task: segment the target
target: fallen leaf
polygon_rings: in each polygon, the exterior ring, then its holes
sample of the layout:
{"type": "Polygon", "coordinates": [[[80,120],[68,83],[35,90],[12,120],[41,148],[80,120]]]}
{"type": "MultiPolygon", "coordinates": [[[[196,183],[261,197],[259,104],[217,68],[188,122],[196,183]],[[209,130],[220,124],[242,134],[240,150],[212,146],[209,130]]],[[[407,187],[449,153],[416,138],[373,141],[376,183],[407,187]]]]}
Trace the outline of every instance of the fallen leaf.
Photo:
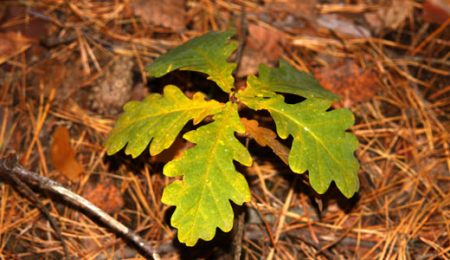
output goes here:
{"type": "Polygon", "coordinates": [[[350,107],[355,103],[368,101],[374,96],[379,86],[376,73],[372,70],[359,67],[356,63],[351,60],[347,60],[343,62],[338,62],[334,64],[330,64],[329,66],[320,68],[314,70],[314,75],[323,87],[340,95],[344,107],[350,107]]]}
{"type": "Polygon", "coordinates": [[[124,200],[122,194],[118,188],[110,181],[106,180],[100,182],[95,185],[87,185],[82,194],[84,198],[88,200],[108,214],[113,213],[121,209],[124,205],[124,200]]]}
{"type": "Polygon", "coordinates": [[[150,25],[160,25],[164,27],[179,31],[185,28],[185,0],[168,0],[164,1],[152,0],[134,0],[132,4],[133,13],[137,16],[140,17],[143,24],[150,25]]]}
{"type": "MultiPolygon", "coordinates": [[[[55,59],[50,59],[52,60],[47,60],[38,65],[35,75],[38,76],[34,80],[36,85],[42,84],[44,88],[44,92],[47,97],[53,88],[57,90],[57,98],[59,99],[71,93],[71,89],[67,88],[63,89],[63,87],[68,80],[68,78],[74,74],[71,69],[71,73],[68,73],[67,67],[61,62],[55,59]]],[[[74,85],[71,86],[73,90],[74,85]]]]}
{"type": "Polygon", "coordinates": [[[310,22],[314,22],[316,15],[316,8],[317,0],[264,0],[267,8],[267,13],[272,14],[288,13],[295,17],[302,18],[310,22]]]}
{"type": "Polygon", "coordinates": [[[246,40],[246,44],[239,69],[238,77],[241,77],[257,73],[259,64],[267,64],[276,63],[283,53],[283,47],[282,47],[286,40],[284,34],[276,29],[260,25],[253,24],[249,24],[248,29],[248,36],[246,40]]]}
{"type": "Polygon", "coordinates": [[[426,0],[423,5],[423,16],[425,21],[428,22],[442,24],[448,19],[450,18],[450,0],[426,0]]]}
{"type": "Polygon", "coordinates": [[[355,24],[353,20],[347,18],[336,14],[325,14],[317,17],[317,24],[323,27],[334,31],[338,33],[347,35],[355,37],[370,37],[371,35],[369,30],[364,27],[360,25],[355,24]]]}
{"type": "MultiPolygon", "coordinates": [[[[43,18],[37,17],[40,15],[30,15],[30,13],[40,13],[40,11],[36,10],[30,10],[30,8],[25,5],[6,5],[7,7],[5,11],[4,20],[8,25],[5,29],[10,32],[19,33],[27,38],[32,40],[36,43],[41,39],[45,38],[48,35],[50,27],[52,27],[52,23],[47,20],[43,18]]],[[[47,14],[41,13],[44,17],[47,14]]],[[[34,43],[34,47],[39,45],[34,43]]],[[[0,1],[1,3],[6,1],[0,1]]]]}
{"type": "Polygon", "coordinates": [[[70,144],[70,138],[68,130],[63,126],[59,126],[55,131],[53,135],[53,140],[50,151],[52,163],[56,170],[57,170],[66,177],[70,180],[74,182],[78,181],[81,175],[84,171],[84,167],[77,160],[75,156],[75,152],[70,144]]]}
{"type": "Polygon", "coordinates": [[[240,60],[240,64],[239,68],[237,72],[237,77],[243,77],[257,73],[259,64],[267,64],[271,63],[266,59],[267,58],[254,50],[249,48],[245,48],[244,51],[242,55],[242,59],[240,60]]]}
{"type": "Polygon", "coordinates": [[[14,32],[8,32],[4,33],[0,33],[0,64],[1,64],[5,62],[9,59],[19,54],[28,49],[31,45],[31,41],[27,38],[22,35],[22,34],[14,32]]]}
{"type": "Polygon", "coordinates": [[[272,149],[273,152],[286,164],[288,164],[289,149],[276,139],[277,136],[275,132],[267,128],[259,126],[259,123],[255,120],[249,120],[245,118],[241,118],[241,123],[245,126],[246,134],[253,138],[258,144],[264,147],[267,146],[272,149]]]}
{"type": "Polygon", "coordinates": [[[398,29],[402,27],[408,17],[412,17],[414,9],[414,2],[407,0],[392,0],[390,4],[378,9],[377,11],[367,13],[364,15],[365,19],[370,26],[374,31],[378,33],[386,29],[390,30],[394,30],[398,29]]]}
{"type": "Polygon", "coordinates": [[[274,28],[268,27],[262,25],[250,24],[248,27],[249,34],[247,40],[247,47],[251,48],[258,51],[262,52],[263,55],[268,55],[268,60],[278,60],[282,53],[283,52],[281,44],[285,43],[285,38],[283,33],[274,28]]]}

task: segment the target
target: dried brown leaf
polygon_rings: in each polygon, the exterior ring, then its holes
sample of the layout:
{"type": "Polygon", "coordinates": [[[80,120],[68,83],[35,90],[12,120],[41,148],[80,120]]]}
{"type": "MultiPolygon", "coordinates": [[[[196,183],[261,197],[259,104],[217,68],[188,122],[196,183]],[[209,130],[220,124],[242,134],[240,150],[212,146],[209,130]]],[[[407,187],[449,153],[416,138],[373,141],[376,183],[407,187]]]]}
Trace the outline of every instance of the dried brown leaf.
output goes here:
{"type": "Polygon", "coordinates": [[[261,55],[268,55],[268,60],[278,60],[282,53],[282,45],[285,41],[284,34],[274,28],[268,27],[262,25],[254,24],[250,24],[248,27],[249,34],[247,40],[247,47],[251,48],[258,51],[262,53],[261,55]]]}
{"type": "Polygon", "coordinates": [[[427,0],[423,5],[423,13],[424,19],[426,22],[430,22],[434,23],[443,24],[446,20],[450,18],[450,0],[427,0]]]}
{"type": "MultiPolygon", "coordinates": [[[[67,68],[64,64],[57,60],[48,60],[43,62],[39,66],[39,68],[36,73],[37,77],[34,79],[36,85],[42,84],[44,88],[45,95],[49,96],[53,88],[57,90],[57,99],[65,98],[68,94],[69,95],[74,88],[74,85],[66,86],[66,84],[69,80],[69,77],[71,77],[76,73],[69,73],[67,68]]],[[[79,78],[76,79],[79,81],[79,78]]]]}
{"type": "Polygon", "coordinates": [[[288,13],[295,17],[302,18],[308,21],[313,22],[316,16],[316,8],[317,0],[264,0],[265,3],[270,14],[288,13]]]}
{"type": "Polygon", "coordinates": [[[83,193],[83,197],[85,198],[104,211],[108,213],[112,213],[117,211],[121,209],[124,205],[124,200],[122,194],[118,188],[110,181],[103,181],[93,185],[87,185],[83,193]]]}
{"type": "Polygon", "coordinates": [[[253,138],[259,145],[263,146],[267,146],[272,149],[273,152],[286,164],[288,164],[289,149],[281,143],[276,139],[277,136],[275,132],[267,128],[259,126],[259,123],[255,120],[249,120],[245,118],[241,118],[241,123],[245,126],[246,134],[253,138]]]}
{"type": "Polygon", "coordinates": [[[7,32],[5,33],[0,33],[0,64],[4,63],[5,62],[9,59],[28,49],[31,45],[31,41],[27,38],[22,35],[22,34],[14,32],[7,32]]]}
{"type": "Polygon", "coordinates": [[[50,151],[51,155],[52,164],[59,172],[72,181],[78,181],[81,175],[84,171],[84,167],[77,160],[75,156],[75,152],[70,144],[70,138],[68,130],[63,126],[59,126],[55,131],[53,135],[53,140],[50,151]]]}
{"type": "Polygon", "coordinates": [[[165,1],[151,0],[134,0],[132,6],[133,11],[136,16],[140,17],[143,23],[147,25],[160,25],[174,30],[179,31],[185,28],[185,0],[169,0],[165,1]]]}
{"type": "Polygon", "coordinates": [[[340,62],[314,70],[314,75],[319,81],[323,87],[340,95],[344,106],[349,107],[356,103],[370,100],[375,94],[379,86],[376,74],[373,70],[361,68],[351,60],[346,60],[348,61],[340,62]]]}
{"type": "MultiPolygon", "coordinates": [[[[29,7],[12,4],[6,4],[6,1],[0,1],[1,5],[5,2],[6,7],[4,17],[5,26],[7,24],[9,24],[1,29],[5,29],[10,32],[19,33],[29,39],[35,41],[33,42],[37,44],[39,40],[48,36],[49,30],[52,25],[49,21],[42,17],[43,18],[29,14],[33,11],[30,11],[29,7]]],[[[32,45],[37,48],[38,44],[32,45]]]]}
{"type": "Polygon", "coordinates": [[[246,42],[246,47],[244,51],[238,75],[240,77],[255,74],[257,71],[259,64],[267,64],[276,63],[283,53],[283,45],[286,41],[284,34],[276,29],[261,25],[253,24],[248,25],[248,36],[246,42]]]}

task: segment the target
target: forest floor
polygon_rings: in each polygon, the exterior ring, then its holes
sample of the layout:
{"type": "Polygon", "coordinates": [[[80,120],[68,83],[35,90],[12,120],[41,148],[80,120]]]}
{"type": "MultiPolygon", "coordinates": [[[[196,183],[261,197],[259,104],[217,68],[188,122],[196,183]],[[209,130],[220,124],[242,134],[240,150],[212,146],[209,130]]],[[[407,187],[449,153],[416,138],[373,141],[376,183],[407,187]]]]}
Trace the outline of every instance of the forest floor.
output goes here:
{"type": "MultiPolygon", "coordinates": [[[[157,249],[162,259],[199,258],[236,259],[236,248],[242,248],[242,259],[450,259],[450,3],[446,0],[413,1],[409,0],[374,1],[365,0],[295,1],[291,0],[235,1],[134,0],[102,1],[25,0],[0,2],[0,159],[14,152],[23,167],[54,180],[87,199],[136,232],[157,249]],[[168,221],[173,209],[161,203],[162,189],[173,180],[162,175],[162,167],[173,154],[153,158],[143,155],[134,160],[122,154],[112,157],[105,155],[104,141],[127,100],[142,100],[147,94],[160,91],[165,83],[175,83],[188,93],[203,76],[198,74],[175,73],[161,80],[146,77],[145,66],[166,51],[209,31],[226,30],[232,27],[238,29],[236,38],[244,47],[238,74],[240,85],[248,75],[255,74],[260,63],[276,66],[281,58],[300,70],[310,72],[328,89],[340,95],[342,100],[335,106],[352,109],[357,119],[351,130],[361,142],[357,154],[360,163],[360,192],[348,200],[333,187],[324,195],[317,195],[310,187],[305,176],[295,174],[267,148],[258,148],[252,141],[248,142],[255,155],[253,165],[244,171],[252,193],[252,201],[235,210],[244,212],[242,239],[235,239],[239,232],[219,233],[214,240],[189,248],[179,243],[168,221]]],[[[0,259],[58,259],[64,255],[61,239],[33,201],[2,172],[0,178],[0,259]]],[[[56,196],[35,188],[31,190],[57,223],[70,257],[77,259],[109,259],[142,258],[133,246],[76,208],[67,206],[56,196]]],[[[174,150],[181,150],[185,148],[181,142],[174,150]]]]}

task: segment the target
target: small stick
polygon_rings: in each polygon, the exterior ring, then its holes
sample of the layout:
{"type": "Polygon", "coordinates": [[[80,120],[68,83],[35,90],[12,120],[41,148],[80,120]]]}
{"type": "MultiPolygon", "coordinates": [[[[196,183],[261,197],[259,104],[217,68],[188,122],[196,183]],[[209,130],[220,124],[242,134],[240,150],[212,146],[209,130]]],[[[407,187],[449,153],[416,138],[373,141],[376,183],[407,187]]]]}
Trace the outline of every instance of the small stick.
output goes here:
{"type": "MultiPolygon", "coordinates": [[[[236,225],[236,231],[234,235],[232,245],[233,243],[233,260],[240,260],[242,252],[242,245],[244,233],[245,225],[245,221],[246,209],[244,204],[241,209],[238,213],[236,225]]],[[[233,73],[233,76],[236,77],[239,70],[242,58],[246,40],[247,34],[246,14],[245,7],[241,5],[240,21],[241,31],[240,35],[241,37],[239,41],[238,49],[237,49],[235,61],[237,65],[233,73]]]]}
{"type": "MultiPolygon", "coordinates": [[[[35,203],[35,205],[47,219],[54,230],[58,239],[59,239],[63,248],[65,259],[70,260],[67,246],[64,238],[61,233],[61,231],[56,221],[50,214],[48,210],[39,199],[38,197],[31,188],[14,174],[8,174],[8,176],[18,188],[17,191],[29,199],[31,202],[35,203]]],[[[0,172],[4,172],[3,162],[2,164],[0,160],[0,172]]]]}
{"type": "Polygon", "coordinates": [[[241,6],[240,19],[240,37],[237,51],[236,52],[235,63],[237,63],[236,68],[233,72],[233,76],[236,77],[240,68],[241,62],[243,55],[244,50],[247,36],[247,30],[246,15],[246,11],[244,6],[241,6]]]}
{"type": "Polygon", "coordinates": [[[29,185],[36,186],[42,190],[51,192],[57,195],[71,205],[82,209],[91,215],[86,215],[94,221],[97,219],[106,226],[122,236],[126,239],[133,243],[137,250],[147,257],[159,260],[160,258],[159,254],[142,238],[131,230],[96,206],[89,201],[67,189],[57,182],[27,170],[17,163],[16,158],[0,159],[0,172],[6,173],[12,178],[20,179],[23,182],[29,185]]]}
{"type": "Polygon", "coordinates": [[[236,231],[233,238],[233,259],[235,260],[239,260],[241,259],[242,251],[242,243],[244,234],[245,224],[245,208],[242,208],[240,212],[239,212],[237,216],[236,231]]]}

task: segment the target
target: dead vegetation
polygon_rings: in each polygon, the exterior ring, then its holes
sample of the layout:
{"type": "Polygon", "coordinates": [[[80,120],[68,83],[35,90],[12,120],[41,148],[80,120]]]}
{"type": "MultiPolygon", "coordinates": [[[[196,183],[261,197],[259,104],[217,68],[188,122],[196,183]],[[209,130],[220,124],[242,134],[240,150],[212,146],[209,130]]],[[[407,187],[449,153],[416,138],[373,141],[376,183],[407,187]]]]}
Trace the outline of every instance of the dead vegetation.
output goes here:
{"type": "MultiPolygon", "coordinates": [[[[221,234],[213,241],[189,250],[174,241],[175,233],[166,221],[171,210],[160,202],[163,188],[170,181],[161,174],[162,157],[155,161],[143,155],[135,162],[122,155],[107,159],[102,144],[123,104],[129,99],[140,99],[158,87],[145,76],[144,66],[166,50],[210,30],[223,30],[233,26],[248,33],[237,36],[245,46],[238,76],[242,77],[255,72],[259,63],[275,64],[280,57],[299,68],[313,73],[327,87],[342,96],[339,106],[349,107],[357,115],[357,123],[352,129],[362,143],[359,150],[361,188],[357,197],[346,201],[334,188],[323,196],[312,193],[303,176],[293,176],[285,165],[261,148],[260,154],[246,174],[251,185],[252,202],[247,205],[242,250],[244,259],[290,259],[307,258],[330,259],[450,259],[450,117],[450,35],[449,2],[444,0],[340,1],[208,1],[155,1],[151,0],[95,1],[28,0],[24,1],[2,1],[0,7],[0,158],[14,150],[25,167],[57,181],[96,204],[154,245],[164,259],[193,258],[233,258],[229,252],[232,235],[221,234]]],[[[36,206],[0,177],[0,259],[43,258],[53,259],[63,255],[63,248],[54,230],[36,206]]],[[[80,259],[105,259],[139,258],[135,250],[113,234],[73,208],[66,207],[55,198],[37,191],[44,205],[59,225],[70,255],[80,259]]],[[[185,79],[185,89],[188,94],[192,87],[185,79]]]]}

